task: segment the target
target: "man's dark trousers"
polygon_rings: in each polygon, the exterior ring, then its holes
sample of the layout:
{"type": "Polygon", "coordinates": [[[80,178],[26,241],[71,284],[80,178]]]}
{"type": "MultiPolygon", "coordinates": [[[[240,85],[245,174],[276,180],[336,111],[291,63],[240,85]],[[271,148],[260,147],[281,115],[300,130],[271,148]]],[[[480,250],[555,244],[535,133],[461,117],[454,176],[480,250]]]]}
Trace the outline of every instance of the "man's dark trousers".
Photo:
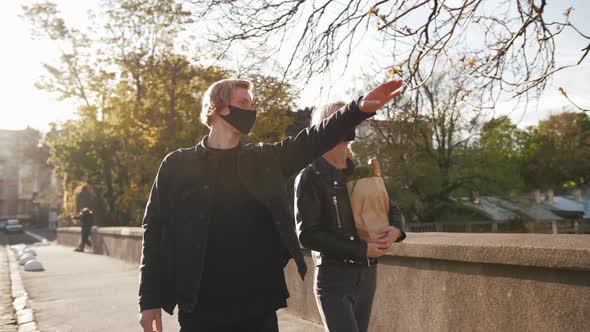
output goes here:
{"type": "Polygon", "coordinates": [[[253,317],[243,321],[237,322],[224,326],[208,327],[198,323],[193,313],[187,313],[180,311],[178,320],[181,327],[180,332],[261,332],[279,332],[276,312],[269,312],[269,313],[253,317]]]}
{"type": "Polygon", "coordinates": [[[85,245],[92,246],[92,245],[89,239],[91,230],[91,226],[89,225],[84,225],[82,226],[81,235],[81,241],[79,247],[79,248],[83,250],[85,246],[85,245]]]}

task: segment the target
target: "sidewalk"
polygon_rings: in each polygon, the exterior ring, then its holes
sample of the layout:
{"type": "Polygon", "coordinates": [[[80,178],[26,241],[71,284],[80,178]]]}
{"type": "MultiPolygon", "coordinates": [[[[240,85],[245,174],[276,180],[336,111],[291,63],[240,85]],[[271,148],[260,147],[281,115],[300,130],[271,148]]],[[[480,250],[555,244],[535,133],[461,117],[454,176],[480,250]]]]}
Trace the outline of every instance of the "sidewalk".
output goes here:
{"type": "MultiPolygon", "coordinates": [[[[113,258],[87,253],[75,253],[72,248],[52,244],[48,246],[35,247],[39,259],[45,267],[45,272],[25,272],[21,270],[22,278],[36,316],[39,330],[44,331],[74,332],[91,331],[141,331],[137,322],[138,314],[137,296],[138,278],[138,267],[113,258]]],[[[279,312],[280,332],[322,331],[321,327],[283,312],[279,312]]],[[[163,313],[164,330],[168,332],[179,331],[177,317],[163,313]]]]}
{"type": "Polygon", "coordinates": [[[0,248],[0,332],[16,332],[17,328],[14,310],[13,307],[11,291],[10,272],[8,258],[6,252],[6,248],[3,244],[0,248]]]}

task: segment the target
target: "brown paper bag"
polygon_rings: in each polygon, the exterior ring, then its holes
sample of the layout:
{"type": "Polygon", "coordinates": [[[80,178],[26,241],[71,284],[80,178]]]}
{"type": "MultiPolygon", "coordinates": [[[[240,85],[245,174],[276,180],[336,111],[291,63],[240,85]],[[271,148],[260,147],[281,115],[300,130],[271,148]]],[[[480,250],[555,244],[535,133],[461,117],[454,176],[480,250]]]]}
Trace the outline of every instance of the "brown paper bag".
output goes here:
{"type": "Polygon", "coordinates": [[[360,238],[368,242],[374,242],[381,237],[389,226],[389,197],[383,179],[377,176],[358,179],[347,183],[347,189],[349,196],[357,232],[360,238]]]}

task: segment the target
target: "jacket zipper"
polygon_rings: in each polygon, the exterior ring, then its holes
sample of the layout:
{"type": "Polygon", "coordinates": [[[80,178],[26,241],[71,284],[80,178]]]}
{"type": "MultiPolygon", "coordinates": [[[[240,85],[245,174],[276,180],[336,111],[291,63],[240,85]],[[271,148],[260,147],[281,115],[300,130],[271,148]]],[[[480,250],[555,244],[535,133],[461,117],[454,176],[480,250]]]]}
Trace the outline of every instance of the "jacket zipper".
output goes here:
{"type": "Polygon", "coordinates": [[[337,220],[339,228],[342,228],[341,222],[340,220],[338,204],[337,197],[335,196],[333,196],[333,203],[335,207],[337,220]]]}

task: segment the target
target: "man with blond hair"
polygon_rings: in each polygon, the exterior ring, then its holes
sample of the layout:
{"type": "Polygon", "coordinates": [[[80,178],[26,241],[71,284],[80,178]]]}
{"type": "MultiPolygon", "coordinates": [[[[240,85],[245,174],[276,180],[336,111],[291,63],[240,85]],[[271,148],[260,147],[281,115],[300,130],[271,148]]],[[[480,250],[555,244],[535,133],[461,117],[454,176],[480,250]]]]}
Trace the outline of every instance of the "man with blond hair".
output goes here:
{"type": "Polygon", "coordinates": [[[161,308],[171,315],[178,304],[181,332],[206,331],[278,331],[276,310],[286,307],[288,293],[283,272],[284,265],[293,257],[302,279],[307,268],[299,246],[285,186],[287,179],[336,145],[364,120],[372,116],[382,106],[401,92],[402,80],[396,80],[385,83],[371,91],[363,98],[351,102],[322,122],[274,144],[241,144],[241,137],[248,134],[256,119],[252,82],[244,80],[227,79],[213,83],[203,95],[201,120],[211,131],[195,147],[179,149],[167,155],[161,163],[150,193],[143,221],[144,229],[139,288],[140,324],[145,332],[162,331],[161,308]]]}

